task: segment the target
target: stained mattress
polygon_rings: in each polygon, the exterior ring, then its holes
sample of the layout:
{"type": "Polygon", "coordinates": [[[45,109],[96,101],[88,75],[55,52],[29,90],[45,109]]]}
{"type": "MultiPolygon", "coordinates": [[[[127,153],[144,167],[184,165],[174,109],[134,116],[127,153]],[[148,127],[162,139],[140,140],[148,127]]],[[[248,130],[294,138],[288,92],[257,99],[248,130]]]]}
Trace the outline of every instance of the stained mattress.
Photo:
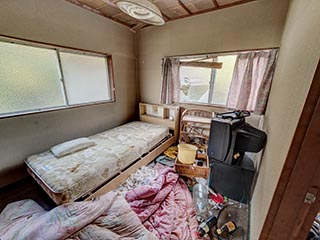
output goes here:
{"type": "Polygon", "coordinates": [[[150,150],[159,142],[170,133],[167,127],[155,124],[142,122],[132,122],[89,137],[96,145],[87,149],[59,158],[57,158],[49,151],[27,157],[26,162],[29,172],[46,191],[57,204],[73,201],[105,182],[132,163],[142,155],[150,150]]]}

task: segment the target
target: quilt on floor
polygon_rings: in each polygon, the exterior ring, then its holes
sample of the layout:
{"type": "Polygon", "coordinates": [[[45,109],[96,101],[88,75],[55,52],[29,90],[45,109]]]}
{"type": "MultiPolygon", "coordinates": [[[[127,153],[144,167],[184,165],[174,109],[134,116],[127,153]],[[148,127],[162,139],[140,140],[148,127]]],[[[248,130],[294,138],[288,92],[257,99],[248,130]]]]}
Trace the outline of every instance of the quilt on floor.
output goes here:
{"type": "Polygon", "coordinates": [[[198,224],[196,218],[195,211],[192,202],[192,197],[184,181],[176,174],[172,168],[157,165],[153,168],[158,172],[158,176],[147,185],[137,187],[128,191],[125,196],[131,207],[137,214],[144,225],[148,230],[156,234],[159,239],[178,239],[187,240],[198,239],[197,228],[198,224]]]}
{"type": "Polygon", "coordinates": [[[58,206],[50,211],[45,211],[42,207],[32,200],[24,200],[12,203],[7,206],[0,215],[0,236],[1,240],[56,240],[60,239],[77,240],[101,239],[150,240],[154,240],[158,239],[155,235],[147,230],[141,223],[138,217],[131,209],[129,205],[121,195],[114,192],[110,192],[92,201],[87,201],[70,203],[58,206]]]}

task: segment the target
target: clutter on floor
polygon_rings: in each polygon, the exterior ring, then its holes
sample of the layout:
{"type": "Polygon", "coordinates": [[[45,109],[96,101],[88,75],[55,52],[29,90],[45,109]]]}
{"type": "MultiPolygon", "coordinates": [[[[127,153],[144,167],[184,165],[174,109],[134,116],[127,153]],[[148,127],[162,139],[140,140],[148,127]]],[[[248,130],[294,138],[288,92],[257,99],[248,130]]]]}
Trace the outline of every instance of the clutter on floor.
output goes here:
{"type": "Polygon", "coordinates": [[[193,193],[193,200],[199,224],[199,234],[203,234],[211,239],[225,240],[238,239],[247,239],[248,217],[248,206],[244,204],[237,202],[222,196],[221,194],[215,192],[208,187],[206,179],[201,178],[197,178],[196,181],[189,181],[187,182],[195,185],[189,187],[193,193]],[[225,227],[229,227],[227,233],[225,227]]]}
{"type": "MultiPolygon", "coordinates": [[[[178,156],[178,147],[171,147],[164,154],[160,156],[152,163],[139,169],[114,191],[101,196],[91,201],[76,202],[59,206],[47,212],[32,200],[24,200],[9,204],[0,216],[0,231],[1,239],[28,239],[27,236],[33,240],[45,236],[46,239],[103,239],[178,239],[193,240],[200,239],[204,240],[215,239],[219,240],[246,239],[247,231],[248,206],[226,198],[208,187],[208,179],[199,174],[195,176],[190,175],[178,174],[175,163],[178,156]],[[46,231],[48,225],[53,227],[46,231]]],[[[201,159],[205,153],[201,150],[193,154],[194,163],[185,165],[194,166],[197,158],[201,159]]]]}
{"type": "MultiPolygon", "coordinates": [[[[179,166],[177,168],[177,160],[182,154],[178,154],[177,147],[172,147],[162,155],[168,158],[175,159],[175,163],[174,168],[187,185],[193,200],[193,205],[198,223],[198,229],[197,233],[199,239],[216,239],[220,240],[243,239],[247,239],[248,219],[248,205],[240,203],[227,198],[216,192],[208,186],[208,175],[205,175],[205,179],[202,174],[186,174],[180,171],[179,166]]],[[[179,164],[185,166],[188,170],[195,166],[197,157],[202,154],[206,156],[205,151],[198,152],[192,153],[193,160],[188,161],[190,164],[180,163],[184,161],[179,161],[179,164]]],[[[192,148],[186,150],[194,151],[192,148]]],[[[182,151],[186,151],[185,147],[182,151]]],[[[161,160],[156,162],[161,163],[161,160]]]]}

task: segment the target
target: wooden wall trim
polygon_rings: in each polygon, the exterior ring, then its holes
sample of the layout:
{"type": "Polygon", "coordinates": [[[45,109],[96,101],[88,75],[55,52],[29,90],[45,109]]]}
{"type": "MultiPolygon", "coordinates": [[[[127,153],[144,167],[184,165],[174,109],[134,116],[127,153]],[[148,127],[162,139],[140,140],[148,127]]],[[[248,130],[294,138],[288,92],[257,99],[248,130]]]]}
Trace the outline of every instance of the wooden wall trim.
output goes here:
{"type": "Polygon", "coordinates": [[[320,97],[320,62],[319,60],[317,67],[306,101],[297,127],[283,168],[269,209],[259,239],[269,239],[273,226],[286,190],[295,165],[297,161],[299,154],[307,133],[307,131],[317,104],[318,100],[320,97]]]}
{"type": "Polygon", "coordinates": [[[307,234],[311,227],[312,221],[306,223],[307,216],[315,217],[319,210],[318,207],[315,212],[310,210],[315,206],[319,207],[320,199],[319,201],[320,191],[319,192],[320,184],[320,179],[317,170],[320,169],[320,164],[318,156],[318,152],[320,147],[320,99],[318,99],[314,113],[312,117],[303,142],[297,157],[297,160],[288,183],[282,199],[269,236],[268,239],[290,239],[295,240],[302,239],[306,239],[307,234]],[[317,197],[315,203],[306,203],[304,200],[307,192],[314,194],[317,197]],[[305,226],[304,229],[301,227],[305,226]]]}

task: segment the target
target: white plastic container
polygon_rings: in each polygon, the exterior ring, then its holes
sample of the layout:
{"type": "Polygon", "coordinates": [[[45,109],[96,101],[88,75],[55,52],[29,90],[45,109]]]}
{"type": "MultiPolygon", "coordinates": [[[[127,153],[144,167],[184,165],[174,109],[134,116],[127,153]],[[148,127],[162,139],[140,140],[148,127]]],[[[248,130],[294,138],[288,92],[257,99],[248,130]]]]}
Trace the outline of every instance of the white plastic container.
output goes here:
{"type": "Polygon", "coordinates": [[[178,145],[178,159],[181,163],[186,164],[193,164],[195,160],[196,152],[198,148],[196,146],[189,144],[183,143],[178,145]]]}

